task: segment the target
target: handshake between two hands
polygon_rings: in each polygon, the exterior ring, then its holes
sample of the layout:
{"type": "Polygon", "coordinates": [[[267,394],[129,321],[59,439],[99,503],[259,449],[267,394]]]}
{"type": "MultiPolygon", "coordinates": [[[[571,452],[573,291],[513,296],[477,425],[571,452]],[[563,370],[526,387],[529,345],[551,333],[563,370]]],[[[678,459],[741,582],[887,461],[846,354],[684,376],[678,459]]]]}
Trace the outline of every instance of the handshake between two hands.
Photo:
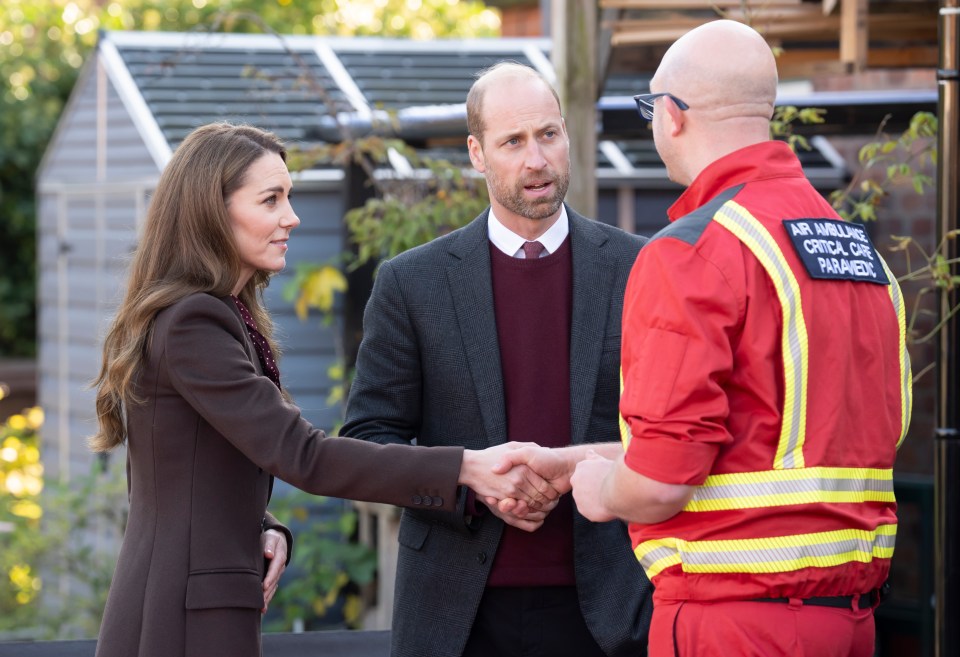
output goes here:
{"type": "Polygon", "coordinates": [[[460,483],[471,488],[495,515],[511,526],[531,532],[539,528],[549,513],[557,506],[560,496],[573,490],[579,511],[590,520],[603,521],[614,519],[600,502],[600,487],[615,462],[584,446],[551,449],[532,443],[511,442],[481,450],[465,450],[461,468],[460,483]]]}

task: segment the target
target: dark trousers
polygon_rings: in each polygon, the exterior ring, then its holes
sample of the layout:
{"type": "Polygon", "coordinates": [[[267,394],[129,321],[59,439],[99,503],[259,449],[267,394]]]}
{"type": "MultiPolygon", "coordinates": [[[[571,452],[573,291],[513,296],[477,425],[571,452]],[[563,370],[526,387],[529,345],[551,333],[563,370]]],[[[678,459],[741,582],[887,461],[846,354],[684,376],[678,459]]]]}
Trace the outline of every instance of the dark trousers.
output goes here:
{"type": "Polygon", "coordinates": [[[591,635],[581,614],[575,587],[488,587],[483,596],[462,657],[606,657],[591,635]]]}

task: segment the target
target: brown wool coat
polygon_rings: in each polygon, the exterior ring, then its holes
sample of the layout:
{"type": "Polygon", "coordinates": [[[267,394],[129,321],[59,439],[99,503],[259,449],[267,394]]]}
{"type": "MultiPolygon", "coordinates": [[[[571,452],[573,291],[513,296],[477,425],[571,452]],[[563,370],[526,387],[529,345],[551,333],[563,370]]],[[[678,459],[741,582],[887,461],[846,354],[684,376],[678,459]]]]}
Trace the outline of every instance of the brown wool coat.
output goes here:
{"type": "Polygon", "coordinates": [[[97,657],[258,656],[264,563],[259,535],[273,521],[266,512],[274,475],[314,494],[413,506],[428,498],[437,509],[454,510],[462,448],[416,448],[378,445],[326,436],[303,419],[295,406],[284,401],[275,385],[261,373],[259,362],[239,315],[230,299],[195,293],[161,312],[156,319],[149,355],[138,378],[138,396],[145,401],[128,411],[128,451],[129,519],[104,615],[97,647],[97,657]]]}

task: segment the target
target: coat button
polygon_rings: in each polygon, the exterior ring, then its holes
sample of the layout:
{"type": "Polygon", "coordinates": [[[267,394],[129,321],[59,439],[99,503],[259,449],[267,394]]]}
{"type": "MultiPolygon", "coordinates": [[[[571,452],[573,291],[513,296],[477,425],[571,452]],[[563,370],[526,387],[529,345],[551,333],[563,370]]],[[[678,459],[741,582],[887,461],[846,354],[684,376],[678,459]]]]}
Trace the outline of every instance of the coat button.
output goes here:
{"type": "Polygon", "coordinates": [[[485,552],[482,551],[477,553],[477,562],[480,564],[484,564],[487,558],[487,556],[485,552]]]}
{"type": "Polygon", "coordinates": [[[431,496],[427,495],[428,496],[423,496],[422,500],[422,504],[426,506],[432,506],[433,502],[433,500],[431,496]]]}
{"type": "Polygon", "coordinates": [[[433,497],[433,505],[439,507],[443,506],[443,498],[441,497],[433,497]]]}
{"type": "Polygon", "coordinates": [[[422,502],[422,497],[418,495],[414,495],[412,498],[412,503],[415,505],[420,505],[422,502]]]}

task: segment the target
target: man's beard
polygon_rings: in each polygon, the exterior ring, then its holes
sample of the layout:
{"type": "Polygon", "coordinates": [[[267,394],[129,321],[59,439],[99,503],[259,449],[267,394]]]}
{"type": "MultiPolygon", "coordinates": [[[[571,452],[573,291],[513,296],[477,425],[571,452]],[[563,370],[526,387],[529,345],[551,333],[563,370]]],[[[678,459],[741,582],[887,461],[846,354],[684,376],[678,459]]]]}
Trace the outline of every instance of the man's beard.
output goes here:
{"type": "Polygon", "coordinates": [[[486,180],[489,194],[508,210],[520,216],[530,219],[539,220],[549,218],[558,212],[567,192],[569,184],[569,166],[566,171],[559,174],[547,167],[540,175],[527,176],[528,180],[521,179],[511,188],[490,170],[486,171],[486,180]],[[548,180],[552,185],[552,193],[547,196],[531,200],[524,197],[524,190],[530,179],[538,181],[548,180]]]}

